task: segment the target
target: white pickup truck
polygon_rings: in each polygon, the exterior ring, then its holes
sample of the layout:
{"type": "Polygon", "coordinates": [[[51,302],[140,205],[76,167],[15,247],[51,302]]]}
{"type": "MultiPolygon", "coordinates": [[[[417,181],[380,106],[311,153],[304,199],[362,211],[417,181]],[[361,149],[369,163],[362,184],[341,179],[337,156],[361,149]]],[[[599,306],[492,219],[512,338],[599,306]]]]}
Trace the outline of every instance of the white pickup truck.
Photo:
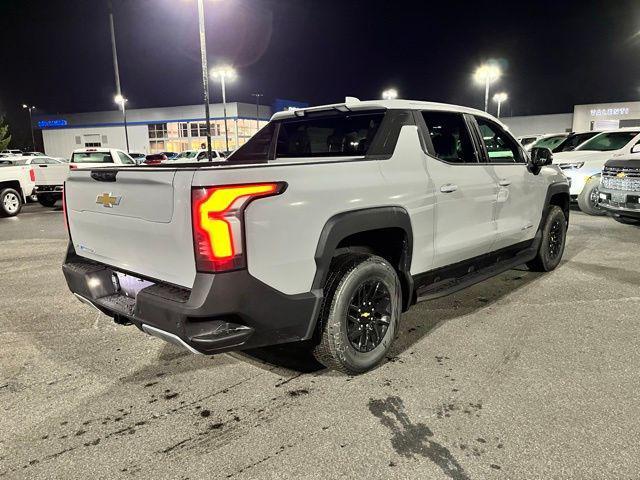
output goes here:
{"type": "Polygon", "coordinates": [[[34,168],[26,165],[15,165],[3,162],[0,166],[0,216],[5,217],[12,217],[18,215],[27,198],[32,195],[35,185],[35,175],[34,168]]]}
{"type": "Polygon", "coordinates": [[[11,160],[14,165],[21,165],[32,166],[35,173],[35,187],[34,192],[40,204],[47,207],[52,207],[56,202],[62,198],[63,187],[69,172],[69,166],[65,163],[59,160],[43,155],[20,157],[11,160]]]}
{"type": "Polygon", "coordinates": [[[224,162],[71,171],[65,189],[70,244],[63,269],[69,288],[76,296],[122,324],[134,324],[143,331],[198,353],[205,354],[291,342],[305,342],[324,365],[351,374],[362,373],[383,361],[396,335],[401,313],[417,302],[443,296],[524,263],[537,272],[553,270],[562,258],[569,218],[569,187],[566,177],[551,162],[550,150],[534,149],[530,157],[499,121],[481,111],[450,105],[411,101],[358,101],[350,98],[345,103],[277,113],[268,124],[224,162]]]}

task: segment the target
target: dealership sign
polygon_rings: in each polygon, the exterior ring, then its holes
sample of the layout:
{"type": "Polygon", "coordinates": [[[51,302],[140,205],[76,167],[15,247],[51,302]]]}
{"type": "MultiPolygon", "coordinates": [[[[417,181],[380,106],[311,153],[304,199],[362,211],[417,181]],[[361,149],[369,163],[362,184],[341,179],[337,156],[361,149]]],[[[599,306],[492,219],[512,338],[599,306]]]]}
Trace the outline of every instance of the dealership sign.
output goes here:
{"type": "Polygon", "coordinates": [[[618,108],[611,108],[593,109],[589,110],[592,117],[603,116],[614,116],[629,115],[630,111],[629,107],[622,107],[618,108]]]}
{"type": "Polygon", "coordinates": [[[55,119],[53,120],[44,120],[38,121],[38,126],[43,129],[46,128],[50,128],[63,127],[68,125],[67,121],[63,119],[55,119]]]}

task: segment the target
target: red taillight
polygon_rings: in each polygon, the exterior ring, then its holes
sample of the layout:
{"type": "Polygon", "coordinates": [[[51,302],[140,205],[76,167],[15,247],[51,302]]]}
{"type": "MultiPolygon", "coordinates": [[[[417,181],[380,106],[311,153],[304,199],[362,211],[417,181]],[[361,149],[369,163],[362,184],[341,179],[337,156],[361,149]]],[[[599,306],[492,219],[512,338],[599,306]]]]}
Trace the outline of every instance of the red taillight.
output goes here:
{"type": "Polygon", "coordinates": [[[243,268],[247,265],[243,249],[243,214],[245,209],[250,202],[257,198],[277,195],[283,192],[286,184],[282,183],[263,183],[255,184],[194,188],[192,194],[193,229],[196,266],[198,271],[209,272],[219,272],[243,268]]]}
{"type": "Polygon", "coordinates": [[[71,164],[70,163],[69,168],[70,170],[75,169],[79,168],[76,166],[78,165],[71,164]]]}
{"type": "Polygon", "coordinates": [[[30,180],[33,182],[35,182],[36,178],[35,177],[35,171],[33,168],[29,170],[30,180]]]}

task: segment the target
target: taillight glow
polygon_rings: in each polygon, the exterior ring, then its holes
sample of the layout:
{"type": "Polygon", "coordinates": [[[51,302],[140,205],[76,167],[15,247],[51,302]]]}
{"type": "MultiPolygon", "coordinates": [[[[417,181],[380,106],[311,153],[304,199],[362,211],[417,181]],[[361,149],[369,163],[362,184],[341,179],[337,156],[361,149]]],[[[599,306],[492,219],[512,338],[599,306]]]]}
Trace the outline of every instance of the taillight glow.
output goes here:
{"type": "Polygon", "coordinates": [[[35,171],[33,168],[29,170],[30,180],[33,182],[35,182],[36,178],[35,177],[35,171]]]}
{"type": "Polygon", "coordinates": [[[243,250],[242,226],[244,209],[253,200],[257,198],[280,194],[284,189],[285,183],[263,183],[259,184],[238,185],[202,188],[193,189],[192,196],[194,242],[196,261],[198,271],[217,272],[242,268],[246,265],[243,250]]]}

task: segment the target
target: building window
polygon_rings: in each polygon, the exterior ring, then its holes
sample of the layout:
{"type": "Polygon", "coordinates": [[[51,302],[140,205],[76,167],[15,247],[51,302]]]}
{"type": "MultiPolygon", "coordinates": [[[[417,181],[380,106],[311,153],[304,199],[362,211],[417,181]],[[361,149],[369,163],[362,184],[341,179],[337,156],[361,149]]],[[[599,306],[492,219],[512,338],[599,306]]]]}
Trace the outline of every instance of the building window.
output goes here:
{"type": "Polygon", "coordinates": [[[150,153],[159,153],[165,150],[165,142],[163,141],[150,141],[150,153]]]}
{"type": "Polygon", "coordinates": [[[150,139],[157,138],[167,138],[167,123],[162,123],[160,124],[152,124],[148,125],[149,137],[150,139]]]}
{"type": "Polygon", "coordinates": [[[189,132],[188,125],[187,123],[180,123],[179,126],[179,136],[185,138],[186,138],[189,136],[189,132]]]}
{"type": "Polygon", "coordinates": [[[101,147],[101,142],[87,142],[83,145],[85,145],[85,148],[90,148],[101,147]]]}

